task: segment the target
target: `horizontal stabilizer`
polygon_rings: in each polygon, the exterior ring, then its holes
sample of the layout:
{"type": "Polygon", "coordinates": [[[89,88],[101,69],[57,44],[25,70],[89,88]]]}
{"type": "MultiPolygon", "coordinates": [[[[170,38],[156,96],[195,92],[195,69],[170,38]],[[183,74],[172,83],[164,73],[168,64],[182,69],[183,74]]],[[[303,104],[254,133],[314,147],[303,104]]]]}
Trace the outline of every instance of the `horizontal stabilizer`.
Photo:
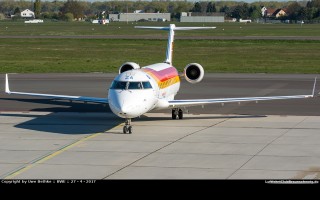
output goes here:
{"type": "Polygon", "coordinates": [[[168,37],[168,43],[166,53],[166,58],[165,63],[172,64],[172,57],[173,47],[174,35],[174,31],[179,30],[193,30],[210,29],[214,29],[217,27],[176,27],[175,24],[170,24],[170,26],[166,27],[147,26],[135,26],[135,28],[146,29],[164,30],[169,32],[168,37]]]}
{"type": "MultiPolygon", "coordinates": [[[[175,27],[171,29],[174,30],[190,30],[205,29],[214,29],[217,27],[175,27]]],[[[135,28],[145,29],[149,29],[164,30],[169,31],[170,29],[170,27],[163,27],[147,26],[135,26],[135,28]]]]}

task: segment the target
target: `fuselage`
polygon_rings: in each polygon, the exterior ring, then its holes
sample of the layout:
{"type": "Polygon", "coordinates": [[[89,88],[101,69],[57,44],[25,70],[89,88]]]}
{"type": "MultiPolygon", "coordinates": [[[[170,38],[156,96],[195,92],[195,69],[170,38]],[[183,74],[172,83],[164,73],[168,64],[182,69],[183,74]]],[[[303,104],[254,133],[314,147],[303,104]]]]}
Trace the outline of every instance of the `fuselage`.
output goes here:
{"type": "Polygon", "coordinates": [[[180,87],[180,79],[176,68],[169,64],[165,63],[158,63],[152,65],[146,66],[139,69],[128,70],[120,74],[115,78],[110,87],[108,93],[109,106],[113,113],[122,118],[134,118],[142,115],[154,109],[163,109],[168,108],[168,101],[173,100],[180,87]]]}

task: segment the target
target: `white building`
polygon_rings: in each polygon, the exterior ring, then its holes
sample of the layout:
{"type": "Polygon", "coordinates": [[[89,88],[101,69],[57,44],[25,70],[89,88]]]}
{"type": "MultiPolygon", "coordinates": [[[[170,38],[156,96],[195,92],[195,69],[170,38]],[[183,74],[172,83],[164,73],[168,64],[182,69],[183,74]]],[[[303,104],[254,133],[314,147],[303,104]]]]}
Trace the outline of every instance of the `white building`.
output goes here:
{"type": "Polygon", "coordinates": [[[261,9],[261,16],[264,17],[267,15],[267,8],[264,6],[262,6],[261,9]]]}
{"type": "Polygon", "coordinates": [[[35,16],[34,12],[28,9],[27,9],[23,11],[22,11],[20,15],[22,18],[34,18],[35,16]]]}
{"type": "Polygon", "coordinates": [[[180,22],[224,22],[225,20],[224,13],[214,12],[216,13],[206,13],[188,12],[183,12],[181,13],[180,22]]]}
{"type": "Polygon", "coordinates": [[[141,20],[150,21],[170,21],[171,19],[170,13],[122,13],[118,14],[109,14],[109,20],[112,21],[137,21],[141,20]]]}

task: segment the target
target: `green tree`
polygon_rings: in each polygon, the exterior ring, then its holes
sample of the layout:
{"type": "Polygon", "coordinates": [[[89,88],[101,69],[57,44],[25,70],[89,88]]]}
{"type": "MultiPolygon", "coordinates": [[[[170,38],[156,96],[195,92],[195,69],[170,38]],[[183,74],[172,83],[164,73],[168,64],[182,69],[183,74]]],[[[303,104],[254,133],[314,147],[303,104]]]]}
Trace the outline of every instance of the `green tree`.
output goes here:
{"type": "Polygon", "coordinates": [[[207,8],[206,12],[216,12],[216,8],[214,3],[210,2],[209,2],[207,6],[207,8]]]}
{"type": "Polygon", "coordinates": [[[36,0],[34,3],[34,6],[35,18],[39,18],[40,17],[41,9],[41,1],[40,0],[36,0]]]}
{"type": "Polygon", "coordinates": [[[68,21],[69,22],[74,20],[74,15],[71,13],[67,13],[63,15],[65,16],[63,17],[65,21],[68,21]]]}
{"type": "Polygon", "coordinates": [[[158,12],[162,13],[167,12],[167,7],[168,9],[167,2],[163,2],[155,1],[153,2],[152,3],[151,1],[150,6],[153,8],[154,12],[158,12]]]}
{"type": "Polygon", "coordinates": [[[5,19],[5,15],[2,13],[0,13],[0,20],[1,20],[5,19]]]}
{"type": "Polygon", "coordinates": [[[219,11],[225,13],[225,16],[230,17],[232,17],[232,12],[230,8],[231,7],[229,7],[225,5],[221,7],[219,11]]]}
{"type": "Polygon", "coordinates": [[[296,21],[300,19],[301,17],[301,10],[302,8],[299,3],[296,2],[292,2],[287,8],[288,17],[290,20],[294,20],[296,21]]]}
{"type": "Polygon", "coordinates": [[[194,4],[194,8],[193,6],[192,12],[202,12],[202,8],[200,2],[197,2],[194,4]]]}
{"type": "Polygon", "coordinates": [[[319,18],[320,16],[320,0],[311,0],[313,1],[308,1],[307,6],[306,4],[307,10],[307,18],[310,19],[319,18]]]}
{"type": "Polygon", "coordinates": [[[249,17],[249,8],[247,3],[242,4],[244,5],[240,5],[236,6],[234,10],[233,11],[232,15],[233,17],[238,19],[242,18],[243,19],[248,19],[249,17]]]}
{"type": "Polygon", "coordinates": [[[21,12],[19,7],[16,7],[13,14],[15,15],[18,14],[20,15],[21,12]]]}
{"type": "Polygon", "coordinates": [[[312,8],[310,7],[320,8],[320,0],[310,0],[312,1],[308,1],[307,6],[307,7],[312,8]]]}
{"type": "Polygon", "coordinates": [[[79,19],[84,17],[84,10],[85,8],[83,2],[81,2],[74,0],[68,0],[63,6],[61,9],[61,12],[65,15],[67,13],[72,13],[74,18],[79,19]]]}
{"type": "Polygon", "coordinates": [[[251,6],[249,9],[250,17],[250,19],[254,20],[258,19],[262,17],[261,13],[261,9],[260,11],[259,7],[255,6],[251,6]]]}

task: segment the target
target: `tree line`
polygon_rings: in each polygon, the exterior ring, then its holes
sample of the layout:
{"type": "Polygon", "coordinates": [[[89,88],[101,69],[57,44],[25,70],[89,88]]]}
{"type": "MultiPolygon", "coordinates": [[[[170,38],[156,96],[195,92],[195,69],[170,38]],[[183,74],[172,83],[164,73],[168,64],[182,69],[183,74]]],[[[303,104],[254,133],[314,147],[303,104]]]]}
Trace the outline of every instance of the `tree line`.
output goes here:
{"type": "Polygon", "coordinates": [[[35,0],[34,2],[21,0],[17,1],[7,0],[2,0],[0,3],[0,19],[6,17],[13,15],[18,15],[22,10],[27,9],[33,10],[35,12],[36,18],[47,19],[65,20],[80,19],[78,18],[94,19],[100,16],[102,11],[105,11],[105,15],[112,13],[121,13],[132,12],[136,10],[142,10],[147,13],[163,12],[167,12],[171,13],[172,20],[179,20],[181,12],[199,12],[203,13],[210,12],[224,12],[226,17],[226,18],[249,19],[254,20],[262,17],[261,10],[261,6],[265,6],[269,9],[285,8],[287,15],[281,18],[283,19],[298,20],[320,20],[320,0],[314,0],[297,2],[295,1],[286,2],[262,1],[251,3],[247,3],[231,1],[218,1],[198,2],[161,0],[157,1],[106,1],[88,2],[76,0],[59,1],[57,0],[47,1],[35,0]]]}

